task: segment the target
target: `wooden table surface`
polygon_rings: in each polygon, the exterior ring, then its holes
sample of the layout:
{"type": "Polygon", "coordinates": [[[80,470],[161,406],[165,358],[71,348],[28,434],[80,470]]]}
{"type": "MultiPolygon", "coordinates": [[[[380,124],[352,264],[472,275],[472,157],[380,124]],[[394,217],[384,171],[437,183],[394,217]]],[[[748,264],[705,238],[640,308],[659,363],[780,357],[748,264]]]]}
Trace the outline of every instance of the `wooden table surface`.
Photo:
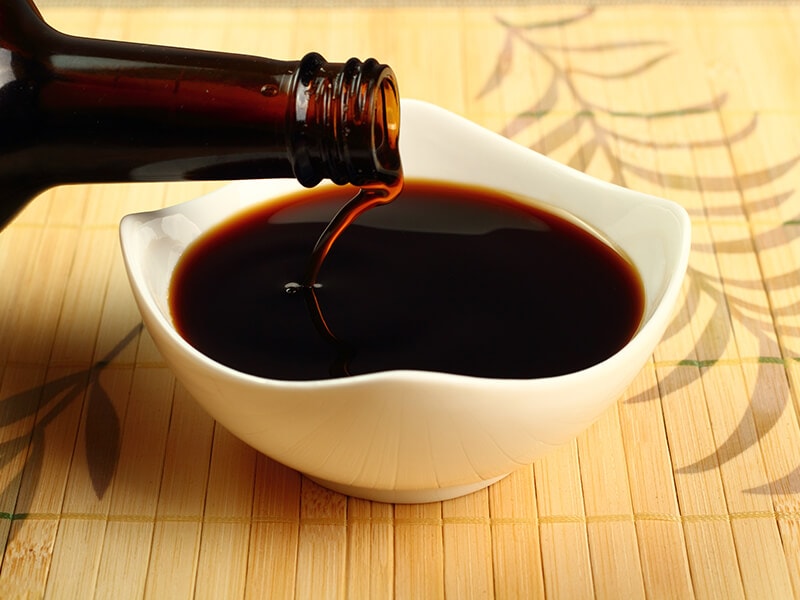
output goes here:
{"type": "Polygon", "coordinates": [[[293,58],[315,49],[331,60],[373,56],[394,66],[403,95],[433,102],[596,177],[676,200],[689,211],[693,224],[693,250],[683,292],[671,326],[648,364],[615,406],[577,440],[483,491],[456,500],[420,505],[376,504],[330,492],[239,442],[203,412],[176,382],[141,325],[122,266],[116,228],[123,214],[180,202],[222,185],[218,183],[103,185],[57,188],[37,198],[0,236],[0,538],[3,544],[0,584],[1,598],[545,598],[800,598],[800,164],[800,5],[607,5],[401,4],[313,7],[205,2],[137,5],[131,1],[86,6],[44,2],[39,6],[50,23],[68,33],[293,58]]]}

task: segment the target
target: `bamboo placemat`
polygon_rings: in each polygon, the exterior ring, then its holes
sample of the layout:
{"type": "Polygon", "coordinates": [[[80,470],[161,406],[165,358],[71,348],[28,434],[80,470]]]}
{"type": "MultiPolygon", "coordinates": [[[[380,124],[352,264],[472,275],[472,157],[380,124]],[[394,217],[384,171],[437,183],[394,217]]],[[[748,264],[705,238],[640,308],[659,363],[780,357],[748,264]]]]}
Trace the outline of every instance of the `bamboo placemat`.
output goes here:
{"type": "Polygon", "coordinates": [[[179,202],[214,188],[219,184],[153,184],[61,187],[38,197],[0,237],[0,532],[2,542],[1,598],[537,598],[799,598],[800,594],[800,272],[800,9],[793,6],[520,6],[355,8],[351,9],[46,7],[42,9],[52,24],[69,33],[296,58],[313,49],[332,59],[375,56],[395,67],[403,95],[431,101],[600,178],[677,200],[693,217],[694,240],[689,272],[671,327],[651,360],[617,404],[580,438],[485,490],[452,501],[419,505],[377,504],[332,493],[248,448],[212,421],[174,380],[140,323],[122,267],[116,225],[123,214],[179,202]]]}

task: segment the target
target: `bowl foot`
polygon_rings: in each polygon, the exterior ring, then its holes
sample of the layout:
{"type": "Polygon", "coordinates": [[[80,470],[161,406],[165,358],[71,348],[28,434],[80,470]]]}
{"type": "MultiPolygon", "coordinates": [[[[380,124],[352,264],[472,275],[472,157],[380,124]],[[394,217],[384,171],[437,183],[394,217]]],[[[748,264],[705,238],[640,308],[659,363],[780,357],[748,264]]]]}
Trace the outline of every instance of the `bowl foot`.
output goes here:
{"type": "Polygon", "coordinates": [[[420,490],[394,490],[367,488],[347,485],[306,475],[309,479],[322,486],[342,494],[379,502],[405,504],[435,502],[459,497],[482,489],[506,477],[509,474],[503,474],[497,477],[469,484],[449,487],[420,490]]]}

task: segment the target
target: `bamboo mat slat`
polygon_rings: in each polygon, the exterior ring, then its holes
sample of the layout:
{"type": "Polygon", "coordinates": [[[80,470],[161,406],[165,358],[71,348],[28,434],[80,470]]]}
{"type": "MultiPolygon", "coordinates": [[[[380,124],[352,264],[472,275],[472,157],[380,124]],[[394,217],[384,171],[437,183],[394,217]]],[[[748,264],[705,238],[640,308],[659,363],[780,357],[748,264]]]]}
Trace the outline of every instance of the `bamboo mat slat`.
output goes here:
{"type": "Polygon", "coordinates": [[[247,447],[210,418],[175,380],[140,322],[119,254],[117,228],[122,215],[185,201],[222,185],[214,183],[73,186],[51,190],[33,201],[0,237],[0,598],[647,598],[800,598],[800,79],[800,8],[790,3],[694,5],[469,3],[432,2],[428,5],[296,7],[247,4],[189,6],[44,3],[41,8],[52,25],[75,34],[296,58],[314,49],[332,60],[376,55],[396,70],[403,96],[431,101],[591,175],[675,200],[688,210],[694,227],[689,271],[669,329],[650,360],[616,404],[580,437],[486,489],[453,501],[393,506],[333,493],[247,447]]]}

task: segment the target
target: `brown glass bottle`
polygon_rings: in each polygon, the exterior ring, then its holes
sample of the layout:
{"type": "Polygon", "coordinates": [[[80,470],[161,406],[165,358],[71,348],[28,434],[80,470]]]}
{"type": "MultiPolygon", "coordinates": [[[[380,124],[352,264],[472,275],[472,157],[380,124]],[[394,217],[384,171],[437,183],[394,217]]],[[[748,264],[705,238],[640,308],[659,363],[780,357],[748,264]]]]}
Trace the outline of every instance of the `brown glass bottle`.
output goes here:
{"type": "Polygon", "coordinates": [[[325,179],[362,186],[374,183],[392,183],[399,177],[399,103],[395,78],[390,68],[374,60],[328,63],[314,52],[297,61],[282,61],[242,55],[82,38],[61,33],[48,26],[30,0],[0,0],[0,229],[35,195],[52,186],[74,183],[243,179],[293,177],[310,187],[325,179]]]}

